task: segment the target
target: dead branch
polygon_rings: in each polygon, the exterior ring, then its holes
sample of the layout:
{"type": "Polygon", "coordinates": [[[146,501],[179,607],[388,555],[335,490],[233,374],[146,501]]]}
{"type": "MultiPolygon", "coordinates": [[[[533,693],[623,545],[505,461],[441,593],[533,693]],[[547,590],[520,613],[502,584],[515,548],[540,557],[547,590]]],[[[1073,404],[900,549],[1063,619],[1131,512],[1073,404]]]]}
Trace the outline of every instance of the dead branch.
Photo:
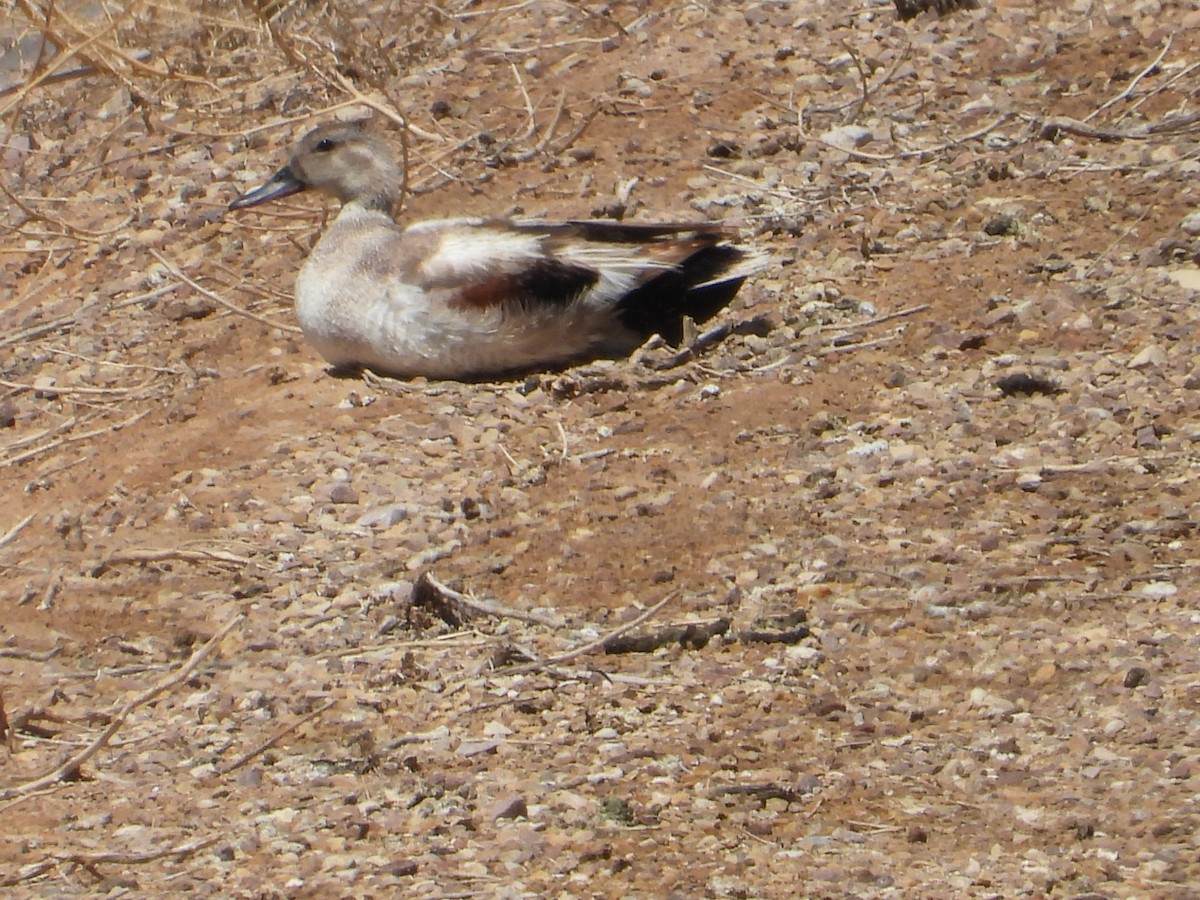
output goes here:
{"type": "Polygon", "coordinates": [[[128,419],[99,429],[76,435],[70,435],[58,438],[46,444],[0,461],[0,468],[12,466],[65,444],[85,441],[106,433],[121,430],[136,423],[149,414],[150,410],[146,410],[132,416],[128,419]]]}
{"type": "Polygon", "coordinates": [[[0,536],[0,547],[3,547],[10,543],[31,523],[34,518],[34,514],[29,514],[2,536],[0,536]]]}
{"type": "Polygon", "coordinates": [[[92,569],[92,575],[102,574],[115,565],[130,563],[145,563],[169,561],[173,560],[189,562],[216,562],[239,566],[259,565],[251,559],[223,551],[207,550],[192,550],[177,548],[168,549],[131,549],[112,554],[92,569]]]}
{"type": "Polygon", "coordinates": [[[0,181],[0,190],[13,204],[24,212],[32,220],[42,222],[62,230],[55,237],[69,237],[94,242],[110,237],[128,226],[135,218],[137,214],[131,213],[118,224],[104,231],[96,231],[76,226],[54,216],[35,209],[26,203],[0,181]]]}
{"type": "Polygon", "coordinates": [[[0,658],[9,658],[40,662],[47,661],[59,655],[63,649],[61,645],[46,651],[38,652],[15,647],[8,647],[0,648],[0,658]]]}
{"type": "Polygon", "coordinates": [[[1083,122],[1089,122],[1108,109],[1131,96],[1140,82],[1147,76],[1157,69],[1171,48],[1174,36],[1168,35],[1161,50],[1155,59],[1132,79],[1126,87],[1118,94],[1098,107],[1085,117],[1083,122]]]}
{"type": "Polygon", "coordinates": [[[55,861],[42,861],[21,868],[13,875],[0,878],[0,887],[15,886],[24,882],[32,880],[55,868],[57,864],[55,861]]]}
{"type": "MultiPolygon", "coordinates": [[[[89,76],[101,71],[98,67],[90,63],[66,70],[58,69],[51,74],[45,75],[38,79],[38,85],[48,85],[83,77],[89,76]]],[[[0,98],[22,90],[23,85],[16,83],[0,86],[0,98]]],[[[137,50],[129,53],[129,57],[142,63],[153,54],[148,50],[137,50]]]]}
{"type": "Polygon", "coordinates": [[[859,76],[860,90],[860,96],[857,101],[856,108],[847,118],[847,122],[854,122],[861,116],[865,109],[869,100],[870,94],[869,80],[858,54],[845,41],[841,41],[843,47],[849,55],[859,76]]]}
{"type": "Polygon", "coordinates": [[[1078,120],[1060,116],[1046,119],[1038,122],[1037,137],[1043,140],[1052,141],[1065,134],[1097,140],[1110,143],[1131,140],[1147,140],[1148,135],[1131,131],[1121,131],[1091,127],[1078,120]]]}
{"type": "Polygon", "coordinates": [[[126,702],[113,715],[107,728],[82,750],[70,757],[51,772],[30,781],[0,791],[0,801],[11,799],[53,785],[78,778],[82,766],[105,746],[135,710],[187,680],[230,631],[244,620],[244,614],[237,614],[192,655],[177,671],[150,688],[126,702]]]}
{"type": "Polygon", "coordinates": [[[647,653],[668,646],[679,645],[686,649],[701,649],[706,646],[712,638],[728,633],[732,621],[725,616],[709,622],[692,622],[669,625],[645,634],[631,634],[616,636],[604,641],[604,649],[607,654],[647,653]]]}
{"type": "Polygon", "coordinates": [[[957,10],[970,10],[979,8],[979,0],[894,0],[898,18],[904,21],[911,19],[926,11],[932,11],[941,17],[957,10]]]}
{"type": "Polygon", "coordinates": [[[150,249],[150,253],[177,278],[190,286],[204,296],[224,307],[230,311],[271,327],[280,329],[286,332],[297,334],[303,333],[299,327],[276,321],[256,314],[234,304],[215,293],[205,288],[186,275],[176,266],[156,250],[150,249]]]}
{"type": "MultiPolygon", "coordinates": [[[[561,623],[542,615],[515,610],[494,602],[474,598],[450,588],[429,573],[423,573],[416,582],[413,592],[415,597],[418,591],[424,589],[433,589],[454,604],[464,610],[497,618],[508,618],[557,628],[561,623]]],[[[457,615],[460,624],[468,617],[457,615]]],[[[454,622],[446,623],[456,627],[454,622]]]]}
{"type": "Polygon", "coordinates": [[[710,796],[716,798],[724,796],[747,796],[762,802],[773,799],[781,799],[788,802],[792,802],[802,799],[803,795],[794,789],[772,782],[737,784],[722,784],[714,785],[710,790],[710,796]]]}
{"type": "Polygon", "coordinates": [[[89,867],[104,864],[137,865],[156,861],[167,858],[181,859],[207,848],[222,840],[219,834],[160,850],[137,853],[127,853],[111,852],[92,854],[73,853],[69,854],[55,854],[53,858],[59,862],[69,862],[89,867]]]}
{"type": "Polygon", "coordinates": [[[818,331],[823,332],[833,330],[843,331],[855,329],[865,328],[925,312],[931,308],[929,304],[921,304],[906,308],[855,323],[835,323],[821,326],[818,331]]]}
{"type": "Polygon", "coordinates": [[[123,397],[153,384],[155,379],[151,378],[139,384],[128,387],[116,388],[103,388],[79,386],[63,386],[51,385],[45,386],[16,382],[0,379],[0,386],[8,388],[15,393],[31,391],[39,392],[46,396],[64,396],[69,397],[74,394],[89,396],[110,396],[123,397]]]}
{"type": "Polygon", "coordinates": [[[540,661],[495,671],[495,675],[516,675],[548,668],[567,662],[602,648],[609,642],[631,631],[650,619],[680,595],[680,591],[674,591],[656,604],[644,611],[631,621],[619,627],[608,634],[586,643],[570,651],[540,661]]]}
{"type": "Polygon", "coordinates": [[[296,721],[285,726],[269,739],[250,751],[244,754],[218,773],[222,775],[227,775],[250,762],[273,747],[286,736],[311,721],[315,719],[335,705],[336,700],[330,699],[323,704],[314,709],[296,721]]]}

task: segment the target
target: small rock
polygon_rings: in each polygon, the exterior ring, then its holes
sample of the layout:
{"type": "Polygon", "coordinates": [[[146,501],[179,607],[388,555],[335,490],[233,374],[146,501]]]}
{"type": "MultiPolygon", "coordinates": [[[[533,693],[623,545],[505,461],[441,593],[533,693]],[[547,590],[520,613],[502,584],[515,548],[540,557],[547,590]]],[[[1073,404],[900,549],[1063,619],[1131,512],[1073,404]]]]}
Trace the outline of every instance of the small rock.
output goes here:
{"type": "Polygon", "coordinates": [[[15,426],[18,411],[16,405],[10,400],[6,399],[0,402],[0,428],[10,428],[15,426]]]}
{"type": "Polygon", "coordinates": [[[1138,429],[1135,436],[1135,444],[1138,449],[1156,449],[1160,447],[1161,443],[1153,426],[1148,425],[1138,429]]]}
{"type": "Polygon", "coordinates": [[[1133,356],[1127,364],[1128,368],[1136,369],[1150,367],[1157,367],[1165,364],[1167,360],[1166,353],[1158,345],[1150,344],[1133,356]]]}
{"type": "Polygon", "coordinates": [[[1193,236],[1200,236],[1200,210],[1195,210],[1184,217],[1180,224],[1180,228],[1186,233],[1193,236]]]}
{"type": "Polygon", "coordinates": [[[58,392],[54,389],[58,381],[54,376],[44,375],[40,375],[33,381],[34,389],[34,396],[38,399],[50,399],[57,396],[58,392]]]}
{"type": "Polygon", "coordinates": [[[851,125],[845,125],[825,131],[819,139],[824,142],[842,149],[850,149],[859,147],[873,140],[873,134],[870,129],[861,126],[851,125]]]}
{"type": "Polygon", "coordinates": [[[408,518],[408,511],[406,507],[400,504],[390,504],[383,507],[378,507],[367,511],[357,520],[357,524],[363,527],[375,528],[385,530],[408,518]]]}
{"type": "Polygon", "coordinates": [[[383,864],[379,869],[379,873],[385,875],[389,875],[393,877],[406,877],[414,875],[418,870],[418,865],[416,861],[405,859],[399,859],[383,864]]]}
{"type": "Polygon", "coordinates": [[[628,802],[622,799],[609,797],[602,801],[600,813],[603,818],[621,825],[631,825],[634,821],[633,811],[628,802]]]}
{"type": "Polygon", "coordinates": [[[358,494],[351,485],[345,482],[337,482],[331,486],[329,492],[330,502],[337,504],[353,504],[357,503],[359,498],[358,494]]]}
{"type": "Polygon", "coordinates": [[[180,322],[190,319],[203,319],[215,312],[217,307],[215,303],[207,298],[202,297],[176,298],[163,304],[162,309],[163,315],[172,322],[180,322]]]}
{"type": "Polygon", "coordinates": [[[1017,234],[1019,230],[1019,224],[1016,218],[1010,215],[1000,215],[991,219],[983,225],[983,229],[984,233],[990,236],[1012,236],[1017,234]]]}
{"type": "Polygon", "coordinates": [[[1172,583],[1163,581],[1156,581],[1145,584],[1140,591],[1141,596],[1147,599],[1161,600],[1169,598],[1178,593],[1178,587],[1172,583]]]}
{"type": "Polygon", "coordinates": [[[1126,674],[1123,683],[1125,687],[1131,689],[1136,688],[1146,683],[1149,678],[1149,674],[1146,668],[1136,666],[1129,669],[1126,674]]]}
{"type": "Polygon", "coordinates": [[[734,157],[738,155],[740,151],[738,145],[730,141],[724,140],[720,140],[707,148],[707,155],[712,158],[721,159],[726,159],[734,157]]]}
{"type": "Polygon", "coordinates": [[[518,794],[510,794],[500,798],[491,805],[487,814],[488,818],[492,820],[511,819],[528,816],[528,808],[526,799],[518,794]]]}
{"type": "Polygon", "coordinates": [[[926,843],[928,840],[928,833],[923,827],[914,824],[909,827],[906,833],[906,840],[910,843],[926,843]]]}
{"type": "Polygon", "coordinates": [[[1036,686],[1048,684],[1055,678],[1058,672],[1058,667],[1052,662],[1047,662],[1037,669],[1030,677],[1030,683],[1036,686]]]}
{"type": "Polygon", "coordinates": [[[883,453],[888,450],[890,445],[888,440],[880,439],[872,442],[857,445],[847,450],[846,455],[853,459],[859,460],[869,458],[883,453]]]}
{"type": "Polygon", "coordinates": [[[495,753],[501,742],[501,741],[489,739],[483,740],[467,739],[460,742],[458,749],[458,754],[464,758],[468,758],[480,755],[495,753]]]}

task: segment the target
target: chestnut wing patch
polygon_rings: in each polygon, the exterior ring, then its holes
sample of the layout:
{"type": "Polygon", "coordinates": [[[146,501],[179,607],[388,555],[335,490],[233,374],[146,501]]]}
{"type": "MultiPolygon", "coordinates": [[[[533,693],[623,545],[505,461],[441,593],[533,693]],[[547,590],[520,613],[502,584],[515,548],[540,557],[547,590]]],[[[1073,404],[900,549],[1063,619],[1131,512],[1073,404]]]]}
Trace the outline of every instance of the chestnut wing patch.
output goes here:
{"type": "Polygon", "coordinates": [[[507,308],[531,309],[567,306],[599,281],[599,273],[593,269],[552,258],[541,258],[526,262],[514,271],[497,272],[475,280],[456,291],[450,301],[451,306],[472,309],[507,308]]]}

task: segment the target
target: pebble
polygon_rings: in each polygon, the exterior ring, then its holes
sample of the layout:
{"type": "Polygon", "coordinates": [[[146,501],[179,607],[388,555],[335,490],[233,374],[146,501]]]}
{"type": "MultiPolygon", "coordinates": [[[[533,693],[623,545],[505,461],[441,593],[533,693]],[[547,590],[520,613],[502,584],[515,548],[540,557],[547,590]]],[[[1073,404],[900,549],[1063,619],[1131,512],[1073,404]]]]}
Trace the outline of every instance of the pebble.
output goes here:
{"type": "Polygon", "coordinates": [[[853,149],[864,145],[873,139],[873,134],[870,129],[855,125],[846,125],[831,129],[821,134],[819,139],[824,142],[843,149],[853,149]]]}
{"type": "Polygon", "coordinates": [[[487,816],[490,820],[511,819],[528,816],[528,807],[526,799],[521,794],[508,794],[497,799],[488,809],[487,816]]]}
{"type": "Polygon", "coordinates": [[[371,509],[358,518],[357,524],[363,527],[375,528],[381,530],[385,530],[407,519],[409,514],[407,507],[401,504],[390,504],[386,506],[371,509]]]}
{"type": "Polygon", "coordinates": [[[1127,688],[1133,689],[1145,684],[1149,678],[1149,674],[1148,670],[1142,667],[1136,666],[1129,669],[1126,673],[1123,684],[1127,688]]]}
{"type": "Polygon", "coordinates": [[[346,482],[337,482],[330,487],[329,492],[329,497],[331,502],[337,504],[354,504],[358,502],[359,496],[357,492],[346,482]]]}
{"type": "Polygon", "coordinates": [[[400,859],[388,862],[380,866],[378,870],[380,874],[387,875],[394,877],[407,877],[416,874],[419,867],[417,861],[406,859],[400,859]]]}
{"type": "Polygon", "coordinates": [[[1178,587],[1171,582],[1161,581],[1154,581],[1146,584],[1142,587],[1140,592],[1141,596],[1147,599],[1166,599],[1178,594],[1178,587]]]}
{"type": "Polygon", "coordinates": [[[1167,359],[1166,353],[1157,344],[1152,344],[1145,347],[1132,357],[1127,364],[1128,368],[1136,369],[1161,366],[1166,363],[1167,359]]]}

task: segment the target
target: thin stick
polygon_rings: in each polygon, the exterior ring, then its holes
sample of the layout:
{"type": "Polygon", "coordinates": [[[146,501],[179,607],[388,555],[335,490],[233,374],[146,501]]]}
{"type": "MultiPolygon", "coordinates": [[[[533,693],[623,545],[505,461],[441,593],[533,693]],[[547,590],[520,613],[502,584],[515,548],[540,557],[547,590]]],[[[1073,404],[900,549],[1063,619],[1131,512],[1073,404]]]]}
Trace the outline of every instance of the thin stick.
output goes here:
{"type": "Polygon", "coordinates": [[[339,73],[335,71],[333,75],[339,86],[348,93],[352,94],[352,99],[323,110],[325,112],[347,107],[358,103],[366,106],[391,120],[405,130],[424,140],[439,142],[445,140],[442,136],[426,131],[410,123],[406,117],[396,109],[385,106],[362,92],[339,73]]]}
{"type": "Polygon", "coordinates": [[[907,308],[856,323],[846,324],[842,323],[823,325],[818,331],[838,330],[842,331],[867,327],[924,312],[930,309],[930,304],[921,304],[907,308]]]}
{"type": "Polygon", "coordinates": [[[176,266],[156,250],[150,248],[149,252],[177,278],[184,282],[203,295],[231,311],[271,327],[298,334],[303,333],[300,328],[257,315],[226,300],[217,294],[205,288],[186,275],[176,266]]]}
{"type": "Polygon", "coordinates": [[[873,154],[834,144],[806,134],[803,139],[845,153],[856,159],[875,162],[888,162],[900,159],[918,159],[943,152],[984,136],[992,132],[1017,116],[1015,112],[1006,112],[982,128],[937,146],[915,150],[904,151],[893,154],[873,154]]]}
{"type": "Polygon", "coordinates": [[[132,549],[113,554],[100,564],[101,568],[123,563],[136,563],[157,562],[175,560],[191,562],[205,562],[212,561],[238,565],[256,565],[252,559],[221,551],[205,550],[190,550],[175,548],[171,549],[132,549]]]}
{"type": "Polygon", "coordinates": [[[268,740],[252,750],[244,754],[220,772],[221,775],[227,775],[248,763],[270,749],[286,736],[319,716],[335,705],[336,700],[330,699],[324,703],[296,721],[284,727],[268,740]]]}
{"type": "MultiPolygon", "coordinates": [[[[78,55],[91,44],[97,42],[105,35],[117,28],[118,22],[114,20],[95,35],[90,35],[82,42],[65,50],[51,61],[57,65],[49,66],[40,74],[20,87],[14,100],[0,110],[0,116],[6,115],[9,111],[21,105],[28,94],[51,77],[69,60],[78,55]]],[[[33,22],[41,18],[27,0],[17,0],[28,18],[33,22]]],[[[67,47],[70,42],[56,36],[63,47],[67,47]]],[[[42,30],[48,30],[47,25],[42,25],[42,30]]]]}
{"type": "Polygon", "coordinates": [[[526,107],[527,115],[527,124],[525,130],[518,138],[518,140],[525,140],[532,136],[536,129],[536,122],[534,106],[519,71],[515,65],[510,60],[509,65],[523,98],[526,107]]]}
{"type": "Polygon", "coordinates": [[[8,647],[0,648],[0,658],[11,658],[42,662],[47,661],[59,655],[64,647],[60,645],[48,651],[40,652],[26,650],[22,648],[12,647],[8,647]]]}
{"type": "Polygon", "coordinates": [[[145,410],[121,422],[80,434],[58,438],[46,444],[0,461],[0,468],[5,468],[19,463],[65,444],[87,440],[111,431],[117,431],[134,424],[149,414],[150,410],[145,410]]]}
{"type": "Polygon", "coordinates": [[[131,214],[113,228],[102,231],[96,231],[79,227],[53,216],[35,209],[27,204],[0,182],[0,190],[19,208],[33,220],[44,222],[62,229],[62,233],[55,234],[55,237],[70,237],[82,240],[97,241],[115,234],[123,229],[134,220],[135,215],[131,214]]]}
{"type": "MultiPolygon", "coordinates": [[[[56,71],[52,74],[39,79],[40,84],[47,85],[96,74],[99,70],[95,65],[88,63],[78,67],[66,70],[56,71]]],[[[18,83],[15,83],[0,87],[0,98],[22,90],[23,85],[18,83]]],[[[139,61],[144,61],[152,55],[149,50],[138,50],[132,52],[131,56],[139,61]]]]}
{"type": "Polygon", "coordinates": [[[680,591],[673,591],[658,603],[646,610],[634,619],[611,632],[565,653],[535,662],[515,667],[496,670],[493,675],[513,675],[536,671],[572,660],[602,647],[609,641],[634,629],[654,616],[670,602],[679,596],[680,591]]]}
{"type": "Polygon", "coordinates": [[[172,857],[179,859],[207,848],[218,842],[222,836],[216,835],[156,851],[148,851],[141,853],[127,853],[111,852],[92,854],[82,854],[78,853],[57,855],[54,858],[61,862],[72,862],[85,866],[92,866],[102,864],[115,864],[132,865],[146,863],[172,857]]]}
{"type": "Polygon", "coordinates": [[[546,617],[531,613],[527,613],[510,609],[499,604],[470,597],[460,592],[453,590],[429,573],[425,573],[424,577],[429,584],[458,603],[474,611],[490,616],[508,618],[553,627],[557,627],[560,623],[546,617]]]}
{"type": "Polygon", "coordinates": [[[76,323],[79,314],[89,309],[92,304],[87,304],[76,313],[64,316],[0,339],[0,348],[17,344],[21,344],[57,330],[63,326],[76,323]]]}
{"type": "Polygon", "coordinates": [[[56,385],[41,386],[32,384],[13,382],[0,378],[0,386],[9,388],[16,392],[33,391],[41,393],[45,395],[68,396],[75,394],[100,396],[123,395],[151,385],[155,379],[151,378],[137,385],[123,388],[101,388],[77,386],[66,386],[60,387],[56,385]]]}
{"type": "Polygon", "coordinates": [[[519,162],[527,161],[545,150],[557,129],[563,114],[565,102],[565,92],[560,92],[559,98],[555,113],[543,137],[535,147],[516,155],[514,159],[519,162]]]}
{"type": "Polygon", "coordinates": [[[861,94],[855,110],[848,118],[849,122],[855,122],[864,111],[870,96],[869,82],[866,73],[858,56],[844,39],[842,45],[849,55],[859,75],[861,94]]]}
{"type": "Polygon", "coordinates": [[[894,334],[884,337],[872,340],[849,344],[839,345],[832,345],[822,348],[815,352],[819,354],[824,354],[845,353],[891,343],[898,339],[894,334]]]}
{"type": "Polygon", "coordinates": [[[1200,62],[1189,64],[1165,82],[1146,94],[1130,107],[1122,112],[1117,118],[1118,121],[1131,114],[1141,107],[1146,102],[1158,94],[1167,89],[1181,79],[1192,73],[1195,69],[1200,68],[1200,62]]]}
{"type": "Polygon", "coordinates": [[[1089,122],[1103,112],[1118,103],[1130,97],[1140,81],[1158,67],[1169,51],[1173,42],[1173,35],[1168,35],[1160,52],[1154,61],[1133,78],[1123,91],[1106,102],[1084,118],[1083,122],[1089,122]]]}
{"type": "MultiPolygon", "coordinates": [[[[13,875],[0,878],[0,887],[15,886],[25,881],[29,881],[42,875],[56,866],[55,861],[43,861],[25,867],[13,875]]],[[[9,807],[0,808],[0,812],[6,811],[9,807]]]]}
{"type": "Polygon", "coordinates": [[[77,775],[81,767],[105,746],[136,709],[187,680],[230,631],[244,620],[244,615],[239,613],[235,616],[201,647],[193,653],[190,659],[173,674],[125,703],[114,715],[108,727],[80,752],[70,757],[54,770],[31,781],[0,791],[0,801],[11,799],[61,782],[77,775]]]}
{"type": "Polygon", "coordinates": [[[17,537],[22,530],[29,525],[34,518],[34,514],[28,514],[25,518],[12,528],[0,538],[0,547],[5,546],[17,537]]]}

